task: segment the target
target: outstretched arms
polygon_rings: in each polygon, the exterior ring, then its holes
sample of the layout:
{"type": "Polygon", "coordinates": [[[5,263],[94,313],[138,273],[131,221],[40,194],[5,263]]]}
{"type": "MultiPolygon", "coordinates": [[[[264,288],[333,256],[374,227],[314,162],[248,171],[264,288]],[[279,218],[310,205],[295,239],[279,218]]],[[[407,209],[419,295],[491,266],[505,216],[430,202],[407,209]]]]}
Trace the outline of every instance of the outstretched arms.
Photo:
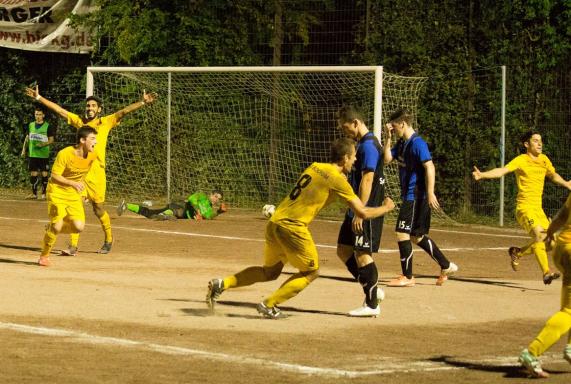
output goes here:
{"type": "Polygon", "coordinates": [[[509,173],[510,171],[507,167],[497,168],[488,171],[482,172],[475,166],[474,165],[474,170],[472,173],[472,175],[475,181],[478,181],[482,179],[488,179],[499,178],[509,173]]]}
{"type": "Polygon", "coordinates": [[[115,114],[118,120],[120,120],[126,115],[130,113],[139,109],[145,105],[154,102],[158,96],[158,94],[154,92],[148,93],[144,89],[143,94],[143,100],[133,103],[118,111],[115,114]]]}
{"type": "Polygon", "coordinates": [[[34,99],[61,117],[67,120],[69,112],[57,104],[45,98],[39,94],[39,89],[37,84],[34,88],[26,87],[25,91],[26,95],[34,99]]]}
{"type": "Polygon", "coordinates": [[[556,184],[564,187],[568,189],[569,190],[571,190],[571,180],[567,181],[561,177],[558,173],[557,174],[556,172],[552,174],[547,176],[552,182],[556,184]]]}

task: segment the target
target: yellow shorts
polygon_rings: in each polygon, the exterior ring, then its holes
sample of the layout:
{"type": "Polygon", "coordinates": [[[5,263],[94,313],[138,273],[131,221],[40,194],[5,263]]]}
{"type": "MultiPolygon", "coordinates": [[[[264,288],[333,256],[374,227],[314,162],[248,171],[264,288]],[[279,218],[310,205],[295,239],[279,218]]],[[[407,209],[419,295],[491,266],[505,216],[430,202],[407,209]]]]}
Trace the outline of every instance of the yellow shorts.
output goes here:
{"type": "Polygon", "coordinates": [[[106,179],[105,168],[97,161],[93,163],[91,168],[86,176],[84,181],[86,188],[85,187],[86,197],[94,203],[104,203],[106,195],[106,179]]]}
{"type": "Polygon", "coordinates": [[[535,227],[541,226],[543,229],[547,229],[549,225],[549,221],[543,210],[540,208],[516,208],[516,220],[525,231],[529,234],[535,227]]]}
{"type": "Polygon", "coordinates": [[[293,229],[280,226],[270,221],[266,226],[265,238],[264,261],[264,266],[272,266],[281,261],[284,264],[289,263],[302,272],[317,270],[319,267],[317,250],[311,235],[307,227],[293,229]]]}
{"type": "Polygon", "coordinates": [[[85,214],[83,204],[81,198],[72,200],[58,197],[49,196],[47,202],[49,219],[50,223],[55,223],[61,221],[65,218],[69,220],[77,220],[85,222],[85,214]]]}
{"type": "Polygon", "coordinates": [[[553,259],[556,266],[561,272],[563,277],[562,281],[561,304],[561,310],[564,310],[571,314],[571,243],[567,242],[563,242],[558,240],[553,253],[553,259]]]}

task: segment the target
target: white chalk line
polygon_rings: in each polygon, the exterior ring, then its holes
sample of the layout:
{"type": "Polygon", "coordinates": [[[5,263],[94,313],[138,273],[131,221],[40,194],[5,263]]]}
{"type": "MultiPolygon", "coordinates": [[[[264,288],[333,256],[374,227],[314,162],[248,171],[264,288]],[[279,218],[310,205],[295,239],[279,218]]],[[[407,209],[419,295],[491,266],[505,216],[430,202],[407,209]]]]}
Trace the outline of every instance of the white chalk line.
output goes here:
{"type": "MultiPolygon", "coordinates": [[[[274,369],[296,374],[302,374],[329,377],[347,377],[351,378],[398,373],[428,372],[454,370],[469,369],[469,365],[494,366],[517,366],[517,357],[513,356],[479,360],[463,361],[468,367],[453,366],[443,362],[421,361],[382,361],[383,368],[363,370],[349,370],[333,368],[316,367],[282,362],[250,357],[175,346],[151,343],[127,339],[92,335],[87,333],[62,329],[30,326],[20,324],[0,322],[0,329],[29,334],[64,338],[68,341],[77,343],[124,347],[150,351],[168,355],[199,358],[226,363],[249,365],[274,369]]],[[[542,356],[542,360],[548,359],[552,362],[564,362],[562,358],[558,359],[552,354],[542,356]]]]}
{"type": "MultiPolygon", "coordinates": [[[[130,231],[152,233],[183,236],[194,237],[211,238],[229,240],[260,242],[264,242],[264,239],[232,236],[213,235],[189,232],[185,232],[142,228],[136,228],[123,226],[113,225],[112,229],[120,229],[130,231]]],[[[508,247],[452,247],[450,248],[442,248],[441,251],[452,252],[479,251],[489,251],[506,250],[508,247]]],[[[42,223],[48,223],[47,220],[30,219],[22,218],[0,217],[0,220],[23,221],[32,221],[42,223]]],[[[315,247],[329,249],[336,249],[337,245],[317,244],[315,247]]],[[[400,251],[397,249],[381,249],[378,253],[396,253],[400,251]]],[[[449,231],[451,233],[461,233],[477,236],[488,235],[481,233],[461,232],[449,231]]],[[[98,224],[86,224],[86,226],[97,227],[101,226],[98,224]]],[[[508,237],[516,237],[521,238],[518,236],[513,236],[509,235],[508,237]]],[[[520,237],[526,239],[529,237],[520,237]]]]}

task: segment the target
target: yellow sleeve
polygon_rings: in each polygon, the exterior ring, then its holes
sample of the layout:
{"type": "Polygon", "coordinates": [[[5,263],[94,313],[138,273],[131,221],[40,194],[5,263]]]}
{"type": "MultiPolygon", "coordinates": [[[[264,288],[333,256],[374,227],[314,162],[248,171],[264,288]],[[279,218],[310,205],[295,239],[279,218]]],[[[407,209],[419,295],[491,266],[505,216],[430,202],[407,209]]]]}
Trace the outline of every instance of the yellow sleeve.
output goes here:
{"type": "Polygon", "coordinates": [[[110,128],[109,129],[109,130],[114,127],[119,123],[119,121],[116,114],[114,113],[115,114],[108,115],[101,118],[102,124],[110,128]]]}
{"type": "Polygon", "coordinates": [[[556,171],[552,163],[548,157],[546,156],[545,155],[546,168],[547,172],[546,173],[547,176],[551,176],[555,174],[556,172],[556,171]]]}
{"type": "Polygon", "coordinates": [[[82,119],[77,115],[73,113],[69,112],[68,113],[67,123],[72,126],[78,129],[82,127],[84,124],[82,119]]]}
{"type": "Polygon", "coordinates": [[[67,153],[69,153],[68,152],[67,148],[63,149],[64,150],[59,151],[53,164],[51,173],[54,174],[58,175],[62,175],[66,167],[67,162],[69,157],[67,153]]]}
{"type": "Polygon", "coordinates": [[[511,172],[513,172],[521,167],[521,155],[520,155],[511,160],[505,167],[511,172]]]}
{"type": "Polygon", "coordinates": [[[334,178],[331,190],[344,201],[350,201],[357,197],[352,188],[346,179],[341,175],[334,178]]]}

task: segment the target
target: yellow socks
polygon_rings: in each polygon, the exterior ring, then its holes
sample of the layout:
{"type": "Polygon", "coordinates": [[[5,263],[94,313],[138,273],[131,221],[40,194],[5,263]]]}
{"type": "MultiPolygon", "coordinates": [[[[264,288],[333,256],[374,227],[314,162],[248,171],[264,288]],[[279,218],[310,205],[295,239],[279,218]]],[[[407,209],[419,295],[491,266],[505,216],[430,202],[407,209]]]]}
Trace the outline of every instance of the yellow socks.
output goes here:
{"type": "Polygon", "coordinates": [[[45,233],[43,240],[42,245],[41,257],[49,257],[52,248],[56,241],[57,237],[57,236],[53,231],[52,233],[51,223],[46,230],[45,233]]]}
{"type": "Polygon", "coordinates": [[[548,255],[547,257],[546,247],[544,242],[536,242],[531,245],[531,249],[532,249],[538,263],[544,275],[549,272],[548,255]]]}
{"type": "Polygon", "coordinates": [[[111,226],[110,217],[106,210],[103,215],[99,218],[101,225],[103,232],[104,230],[105,236],[105,242],[110,243],[112,243],[113,239],[112,233],[111,230],[111,226]]]}
{"type": "Polygon", "coordinates": [[[69,246],[72,247],[76,247],[76,249],[78,244],[79,238],[79,233],[71,233],[70,235],[69,246]]]}
{"type": "Polygon", "coordinates": [[[571,327],[571,314],[569,310],[562,310],[553,315],[546,323],[544,327],[534,340],[529,346],[528,350],[535,356],[539,356],[541,355],[554,344],[558,341],[561,336],[569,331],[571,327]]]}
{"type": "Polygon", "coordinates": [[[265,305],[269,307],[273,307],[295,296],[309,285],[313,280],[313,278],[311,278],[305,273],[296,273],[289,278],[284,284],[269,297],[264,301],[265,305]]]}

